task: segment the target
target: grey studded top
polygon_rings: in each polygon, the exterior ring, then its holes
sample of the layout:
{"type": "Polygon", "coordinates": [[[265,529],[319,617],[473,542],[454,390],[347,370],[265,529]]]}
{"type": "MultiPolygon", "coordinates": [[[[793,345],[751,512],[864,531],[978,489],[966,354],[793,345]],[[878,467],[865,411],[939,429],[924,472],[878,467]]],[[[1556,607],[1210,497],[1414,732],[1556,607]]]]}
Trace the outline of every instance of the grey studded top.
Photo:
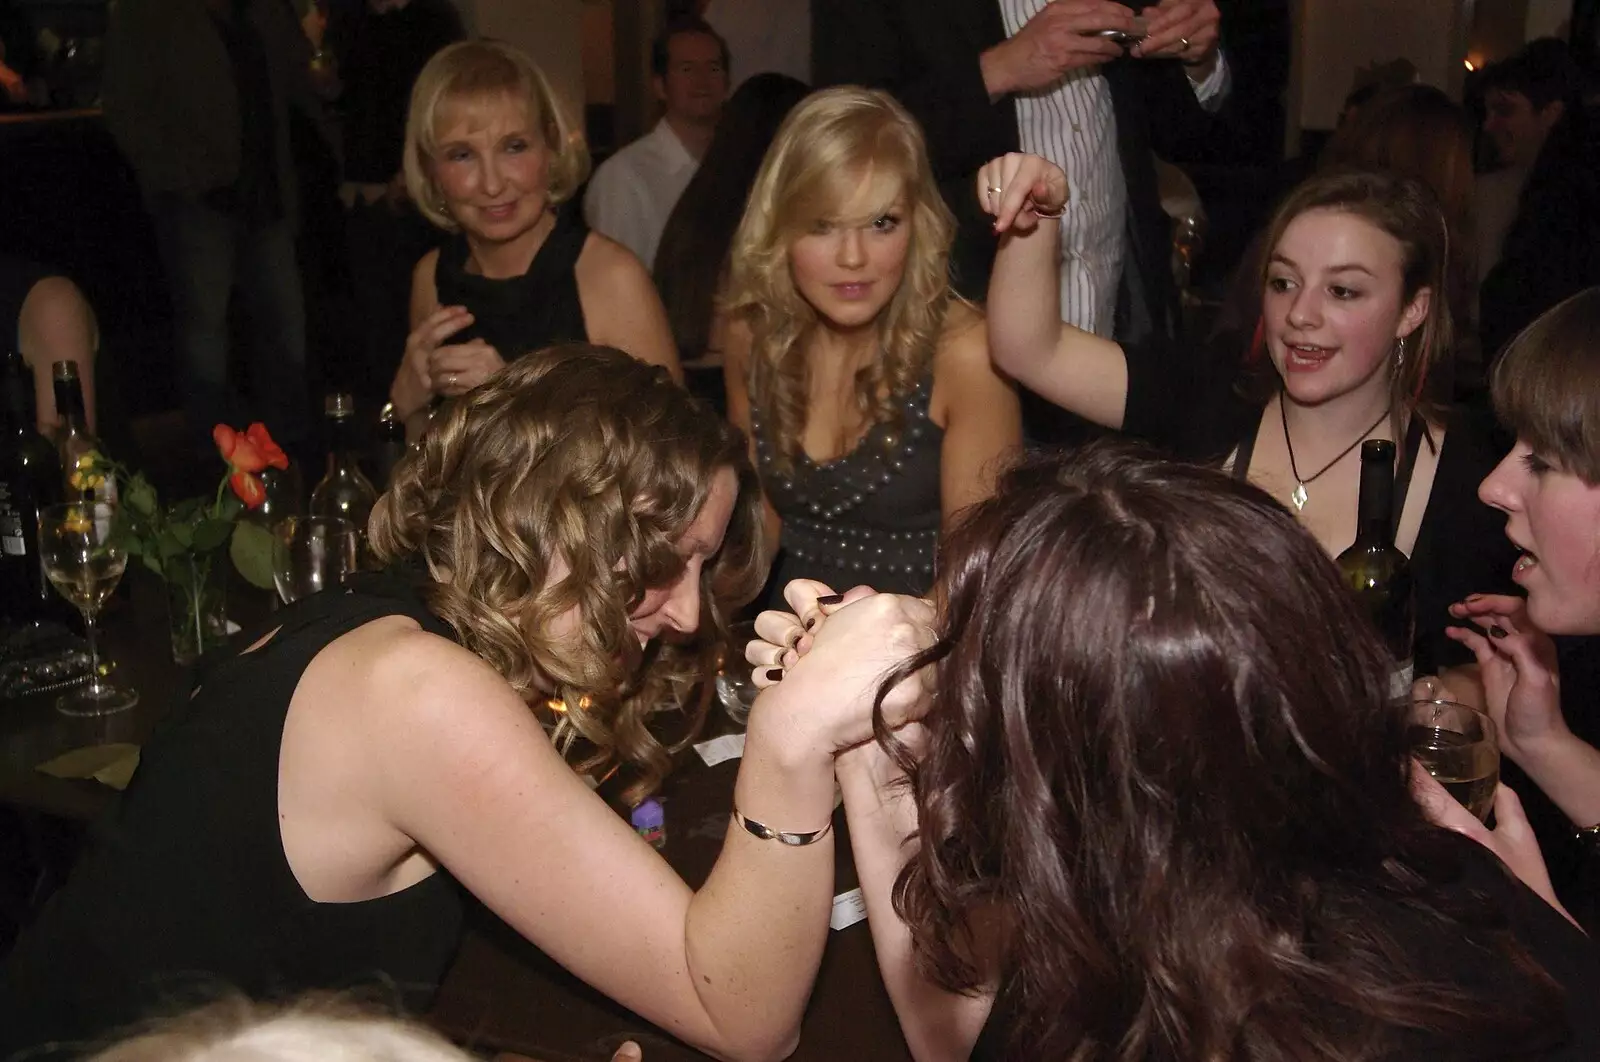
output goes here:
{"type": "Polygon", "coordinates": [[[940,472],[943,430],[928,418],[931,370],[903,400],[903,431],[897,433],[890,425],[876,425],[850,453],[820,464],[799,453],[791,476],[780,474],[773,464],[774,451],[758,409],[752,411],[752,427],[763,488],[782,519],[781,549],[767,595],[781,608],[781,590],[792,578],[814,578],[841,592],[860,583],[888,592],[923,594],[930,588],[942,514],[940,472]]]}

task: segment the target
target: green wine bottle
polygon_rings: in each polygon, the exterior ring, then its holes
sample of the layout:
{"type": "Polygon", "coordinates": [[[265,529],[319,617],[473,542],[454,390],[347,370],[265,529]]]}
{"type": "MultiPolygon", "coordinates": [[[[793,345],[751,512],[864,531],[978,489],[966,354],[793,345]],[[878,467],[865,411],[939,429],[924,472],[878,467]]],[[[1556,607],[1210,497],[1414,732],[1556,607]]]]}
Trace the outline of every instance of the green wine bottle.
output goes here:
{"type": "Polygon", "coordinates": [[[1362,445],[1357,534],[1355,542],[1335,559],[1343,577],[1376,628],[1394,661],[1390,693],[1397,699],[1408,697],[1413,676],[1414,617],[1414,587],[1408,559],[1394,544],[1394,501],[1395,444],[1387,440],[1368,440],[1362,445]]]}

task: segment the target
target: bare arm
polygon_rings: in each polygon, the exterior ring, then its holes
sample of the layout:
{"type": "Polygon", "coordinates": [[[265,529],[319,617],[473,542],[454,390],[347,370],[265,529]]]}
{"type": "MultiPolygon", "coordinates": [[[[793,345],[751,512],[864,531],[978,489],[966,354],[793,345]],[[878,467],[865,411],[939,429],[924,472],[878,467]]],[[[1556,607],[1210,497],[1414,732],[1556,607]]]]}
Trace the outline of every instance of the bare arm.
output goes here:
{"type": "Polygon", "coordinates": [[[420,436],[427,419],[426,414],[434,393],[427,371],[427,353],[416,350],[413,341],[420,326],[439,309],[435,278],[439,252],[434,249],[420,258],[413,270],[408,316],[411,333],[390,389],[390,398],[397,414],[406,425],[408,439],[414,440],[420,436]]]}
{"type": "MultiPolygon", "coordinates": [[[[370,711],[369,740],[378,748],[385,816],[515,929],[580,978],[691,1044],[725,1059],[778,1059],[792,1051],[827,933],[834,858],[832,837],[805,847],[790,847],[731,828],[715,868],[698,894],[563,762],[532,715],[496,674],[458,648],[419,633],[405,646],[370,711]]],[[[735,794],[736,805],[751,818],[788,831],[814,831],[828,822],[832,811],[831,748],[773,692],[752,719],[735,794]]]]}
{"type": "Polygon", "coordinates": [[[675,382],[683,383],[683,374],[667,315],[648,273],[631,251],[600,235],[590,235],[576,265],[580,301],[592,342],[616,347],[642,361],[666,367],[675,382]]]}
{"type": "MultiPolygon", "coordinates": [[[[751,426],[751,407],[748,386],[752,339],[751,331],[746,323],[719,315],[717,319],[720,323],[711,337],[712,345],[722,351],[728,420],[746,434],[752,465],[759,470],[755,441],[751,426]]],[[[775,551],[781,535],[781,517],[763,494],[764,527],[770,548],[775,551]]]]}
{"type": "Polygon", "coordinates": [[[944,522],[947,527],[955,513],[992,495],[996,474],[1022,445],[1020,404],[1014,387],[996,373],[989,358],[983,319],[958,306],[951,313],[964,319],[947,326],[950,332],[942,344],[935,363],[933,404],[935,420],[943,423],[944,435],[941,456],[941,494],[944,522]]]}
{"type": "Polygon", "coordinates": [[[19,315],[18,336],[21,353],[32,369],[36,392],[38,429],[52,435],[59,423],[54,397],[52,368],[55,361],[71,361],[76,364],[84,398],[87,426],[92,434],[96,421],[96,410],[93,365],[100,341],[95,314],[83,294],[71,280],[60,275],[39,280],[25,296],[19,315]]]}
{"type": "Polygon", "coordinates": [[[874,741],[838,756],[837,766],[857,872],[866,906],[879,968],[913,1057],[919,1062],[956,1062],[968,1058],[993,1006],[993,988],[971,997],[949,992],[930,983],[915,969],[911,932],[893,909],[891,890],[902,867],[915,852],[916,809],[908,789],[898,783],[905,777],[874,741]]]}
{"type": "Polygon", "coordinates": [[[1066,202],[1066,177],[1051,162],[1032,156],[1013,154],[986,164],[978,174],[978,196],[997,218],[997,230],[1002,233],[989,291],[988,318],[990,353],[996,365],[1025,387],[1065,409],[1110,429],[1122,427],[1128,386],[1127,360],[1120,345],[1061,322],[1059,312],[1058,220],[1039,219],[1027,206],[1031,202],[1050,212],[1066,202]],[[991,197],[990,188],[1002,189],[991,197]]]}

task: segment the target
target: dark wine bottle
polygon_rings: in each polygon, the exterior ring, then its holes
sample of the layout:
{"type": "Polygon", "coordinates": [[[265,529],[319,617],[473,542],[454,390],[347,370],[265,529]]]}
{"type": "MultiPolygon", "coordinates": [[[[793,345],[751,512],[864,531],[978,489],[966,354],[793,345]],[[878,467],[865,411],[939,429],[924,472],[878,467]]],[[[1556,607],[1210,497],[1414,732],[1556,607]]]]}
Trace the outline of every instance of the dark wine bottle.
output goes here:
{"type": "Polygon", "coordinates": [[[329,446],[326,473],[314,488],[310,502],[310,514],[314,516],[339,517],[349,521],[361,535],[365,534],[369,514],[377,498],[377,492],[372,483],[360,469],[356,441],[354,437],[354,404],[351,396],[344,392],[327,395],[325,409],[329,446]]]}
{"type": "Polygon", "coordinates": [[[387,491],[395,467],[406,452],[405,426],[395,413],[393,403],[386,403],[380,413],[374,450],[375,481],[380,491],[387,491]]]}
{"type": "Polygon", "coordinates": [[[1379,632],[1394,662],[1391,692],[1396,698],[1408,697],[1413,673],[1414,617],[1414,589],[1408,559],[1394,544],[1394,482],[1395,444],[1387,440],[1370,440],[1362,444],[1357,536],[1353,544],[1336,558],[1342,576],[1379,632]]]}
{"type": "Polygon", "coordinates": [[[57,439],[58,455],[64,478],[64,495],[71,499],[83,498],[115,504],[117,495],[115,478],[100,471],[98,480],[80,487],[72,485],[75,472],[89,475],[89,470],[80,468],[80,462],[87,458],[93,461],[101,456],[100,444],[89,431],[82,388],[75,361],[61,360],[52,365],[53,388],[57,413],[62,420],[57,439]]]}
{"type": "Polygon", "coordinates": [[[45,574],[39,550],[39,513],[43,507],[63,501],[63,478],[55,447],[37,431],[37,409],[32,371],[18,351],[9,351],[0,367],[0,615],[15,623],[30,623],[68,620],[73,610],[54,592],[45,574]]]}

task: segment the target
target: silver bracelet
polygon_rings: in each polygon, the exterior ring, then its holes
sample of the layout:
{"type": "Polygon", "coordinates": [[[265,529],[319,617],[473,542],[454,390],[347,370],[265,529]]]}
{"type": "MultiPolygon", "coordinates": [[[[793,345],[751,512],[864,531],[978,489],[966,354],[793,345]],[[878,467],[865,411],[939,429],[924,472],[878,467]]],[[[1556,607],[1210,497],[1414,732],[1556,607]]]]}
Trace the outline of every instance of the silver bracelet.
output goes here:
{"type": "Polygon", "coordinates": [[[804,833],[779,831],[745,816],[735,807],[732,812],[733,819],[748,833],[760,839],[778,841],[781,845],[796,847],[810,845],[822,839],[832,831],[833,823],[831,817],[824,827],[818,830],[804,833]]]}

